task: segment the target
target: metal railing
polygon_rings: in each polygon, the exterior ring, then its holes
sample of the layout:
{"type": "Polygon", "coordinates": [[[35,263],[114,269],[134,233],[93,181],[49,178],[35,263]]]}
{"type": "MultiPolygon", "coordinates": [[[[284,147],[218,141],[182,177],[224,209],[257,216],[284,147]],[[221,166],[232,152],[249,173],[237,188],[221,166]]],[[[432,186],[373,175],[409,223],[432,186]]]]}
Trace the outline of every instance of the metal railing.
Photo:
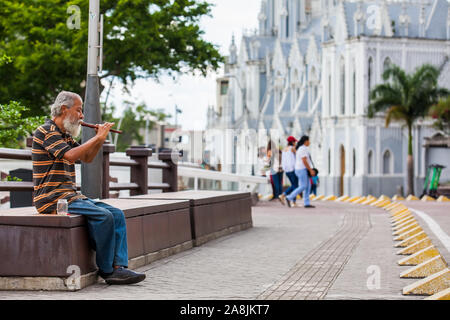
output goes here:
{"type": "MultiPolygon", "coordinates": [[[[147,194],[149,190],[162,190],[163,192],[178,191],[178,182],[177,177],[178,175],[177,164],[172,161],[173,156],[171,152],[161,153],[157,156],[160,161],[148,161],[152,154],[152,150],[144,147],[131,147],[126,151],[127,159],[110,159],[110,154],[115,152],[115,146],[111,144],[103,144],[103,169],[102,198],[110,198],[110,191],[116,191],[129,190],[131,195],[147,194]],[[130,168],[130,183],[118,183],[110,181],[110,168],[113,166],[130,168]],[[162,169],[162,183],[153,183],[148,181],[148,169],[162,169]]],[[[31,161],[32,157],[31,150],[23,150],[0,148],[0,159],[24,160],[31,161]]],[[[0,191],[33,191],[34,187],[33,182],[23,181],[0,181],[0,191]]],[[[81,190],[81,185],[77,183],[77,189],[81,190]]]]}

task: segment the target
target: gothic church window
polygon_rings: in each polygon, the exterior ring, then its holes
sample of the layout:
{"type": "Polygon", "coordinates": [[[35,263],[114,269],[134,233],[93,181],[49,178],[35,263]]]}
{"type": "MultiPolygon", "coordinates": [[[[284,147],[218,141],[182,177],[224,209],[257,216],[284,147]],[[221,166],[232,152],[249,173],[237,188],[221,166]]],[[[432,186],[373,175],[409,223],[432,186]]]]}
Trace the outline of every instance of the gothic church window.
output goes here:
{"type": "MultiPolygon", "coordinates": [[[[353,98],[352,100],[353,114],[356,114],[356,70],[353,70],[352,84],[353,98]]],[[[356,64],[354,62],[353,66],[355,69],[356,64]]]]}
{"type": "Polygon", "coordinates": [[[368,171],[367,171],[369,175],[373,174],[373,153],[371,149],[368,154],[368,171]]]}
{"type": "Polygon", "coordinates": [[[373,61],[372,57],[370,57],[368,63],[368,90],[369,104],[370,102],[370,93],[372,88],[373,74],[373,61]]]}
{"type": "Polygon", "coordinates": [[[392,174],[392,156],[390,151],[388,150],[386,150],[383,155],[383,174],[392,174]]]}
{"type": "Polygon", "coordinates": [[[340,114],[345,114],[345,90],[346,92],[345,83],[345,64],[344,59],[345,58],[341,57],[340,64],[340,114]]]}
{"type": "Polygon", "coordinates": [[[354,148],[353,150],[353,176],[357,175],[356,174],[356,152],[354,148]]]}
{"type": "Polygon", "coordinates": [[[330,176],[331,172],[331,151],[329,148],[328,153],[328,173],[330,176]]]}

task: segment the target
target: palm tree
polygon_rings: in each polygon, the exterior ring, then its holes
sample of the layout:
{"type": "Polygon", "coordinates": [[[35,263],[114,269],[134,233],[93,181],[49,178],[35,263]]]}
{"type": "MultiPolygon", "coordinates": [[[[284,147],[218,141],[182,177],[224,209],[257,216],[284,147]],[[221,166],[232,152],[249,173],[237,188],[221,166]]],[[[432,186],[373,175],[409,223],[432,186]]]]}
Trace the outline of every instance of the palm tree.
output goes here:
{"type": "Polygon", "coordinates": [[[384,71],[383,76],[384,83],[376,86],[370,93],[370,104],[368,110],[368,117],[373,118],[377,112],[385,111],[386,128],[388,127],[391,121],[395,120],[404,122],[408,130],[408,148],[407,171],[407,194],[414,194],[414,174],[413,151],[413,143],[412,128],[416,120],[427,115],[430,107],[438,102],[440,98],[448,95],[449,91],[438,86],[438,80],[440,73],[439,69],[429,64],[425,64],[417,68],[412,74],[408,74],[398,66],[392,65],[384,71]]]}

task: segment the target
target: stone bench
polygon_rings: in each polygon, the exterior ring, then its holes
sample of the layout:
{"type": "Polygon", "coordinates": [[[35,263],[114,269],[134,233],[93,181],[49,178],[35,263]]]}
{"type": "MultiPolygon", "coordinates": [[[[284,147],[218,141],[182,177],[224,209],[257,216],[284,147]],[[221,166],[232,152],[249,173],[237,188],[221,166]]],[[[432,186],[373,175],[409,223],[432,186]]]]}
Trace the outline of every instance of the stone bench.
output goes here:
{"type": "MultiPolygon", "coordinates": [[[[95,252],[90,248],[85,218],[78,215],[63,216],[53,215],[39,215],[34,207],[0,210],[0,290],[78,290],[97,282],[95,252]]],[[[129,254],[129,268],[136,268],[176,253],[192,248],[193,244],[191,232],[190,211],[190,201],[176,200],[129,200],[108,199],[103,201],[124,211],[127,225],[127,239],[129,254]]]]}
{"type": "Polygon", "coordinates": [[[216,238],[253,227],[251,211],[252,201],[251,193],[246,192],[208,191],[201,191],[184,191],[144,195],[129,197],[128,199],[152,201],[157,199],[170,200],[189,200],[190,206],[190,213],[192,238],[196,247],[216,238]]]}

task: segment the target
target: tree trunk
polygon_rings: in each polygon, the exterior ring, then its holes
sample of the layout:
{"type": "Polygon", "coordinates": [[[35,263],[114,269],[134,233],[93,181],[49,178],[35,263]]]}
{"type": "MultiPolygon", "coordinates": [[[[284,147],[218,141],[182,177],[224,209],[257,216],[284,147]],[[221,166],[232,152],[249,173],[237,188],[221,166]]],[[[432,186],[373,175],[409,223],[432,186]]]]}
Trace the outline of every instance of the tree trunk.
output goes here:
{"type": "Polygon", "coordinates": [[[412,125],[408,125],[408,147],[407,168],[407,195],[414,195],[414,163],[413,152],[413,148],[412,139],[413,141],[412,132],[412,125]]]}

